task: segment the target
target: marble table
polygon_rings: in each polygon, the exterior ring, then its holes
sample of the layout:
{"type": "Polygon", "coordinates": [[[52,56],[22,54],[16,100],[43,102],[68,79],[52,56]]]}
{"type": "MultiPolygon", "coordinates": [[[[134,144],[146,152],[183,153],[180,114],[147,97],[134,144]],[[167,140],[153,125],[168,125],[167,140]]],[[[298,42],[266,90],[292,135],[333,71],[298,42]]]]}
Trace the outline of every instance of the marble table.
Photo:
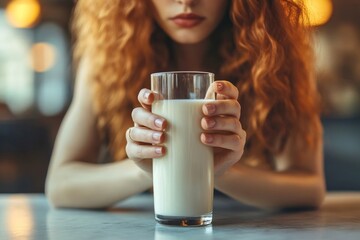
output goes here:
{"type": "Polygon", "coordinates": [[[140,240],[147,239],[166,240],[189,239],[197,239],[201,240],[214,239],[299,239],[304,240],[323,239],[360,240],[360,192],[335,192],[328,193],[322,208],[318,210],[310,210],[273,212],[265,211],[245,206],[228,198],[216,196],[214,206],[214,219],[213,224],[205,227],[182,227],[164,226],[156,223],[154,219],[152,194],[143,194],[127,199],[110,209],[104,210],[54,209],[48,203],[44,195],[38,194],[32,195],[0,194],[0,240],[17,239],[26,240],[38,240],[47,239],[51,240],[112,239],[140,240]]]}

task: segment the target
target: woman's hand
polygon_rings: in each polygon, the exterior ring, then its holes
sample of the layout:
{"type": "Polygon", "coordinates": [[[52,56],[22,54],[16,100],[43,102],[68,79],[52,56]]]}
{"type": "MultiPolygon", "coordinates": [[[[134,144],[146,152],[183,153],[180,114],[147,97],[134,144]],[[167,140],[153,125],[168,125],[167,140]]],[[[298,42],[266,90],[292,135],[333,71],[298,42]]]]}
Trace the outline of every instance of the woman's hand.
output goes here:
{"type": "Polygon", "coordinates": [[[216,101],[209,102],[203,105],[202,109],[205,116],[201,121],[202,128],[208,132],[201,134],[201,141],[206,145],[214,147],[214,167],[215,175],[218,176],[224,173],[228,169],[241,159],[243,153],[246,140],[246,133],[242,128],[242,126],[239,120],[240,118],[241,107],[238,101],[238,90],[234,85],[227,81],[216,81],[213,86],[209,91],[213,91],[217,93],[216,101]]]}
{"type": "Polygon", "coordinates": [[[158,158],[165,154],[165,148],[161,146],[156,146],[152,144],[160,144],[164,142],[165,136],[164,130],[165,130],[167,123],[163,117],[151,113],[151,105],[155,98],[155,93],[147,89],[142,89],[138,95],[138,99],[142,106],[132,110],[132,118],[134,122],[134,127],[129,128],[126,133],[126,137],[127,141],[126,150],[128,157],[136,162],[136,164],[144,170],[150,173],[152,172],[152,163],[149,159],[158,158]]]}
{"type": "MultiPolygon", "coordinates": [[[[203,112],[205,116],[201,121],[202,128],[208,132],[201,135],[201,140],[204,144],[214,147],[215,160],[214,165],[215,174],[220,175],[241,159],[246,139],[246,133],[243,129],[239,120],[240,116],[240,105],[237,100],[238,96],[238,89],[228,81],[216,81],[210,90],[217,93],[217,101],[210,102],[203,105],[203,112]]],[[[152,172],[152,167],[150,159],[162,157],[165,153],[165,148],[157,145],[164,142],[165,138],[165,131],[167,123],[163,117],[151,113],[151,105],[155,98],[155,93],[147,89],[142,89],[138,95],[138,99],[142,106],[134,109],[132,112],[132,118],[134,122],[134,127],[129,128],[126,134],[127,142],[126,151],[129,158],[134,160],[138,166],[148,172],[152,172]]]]}

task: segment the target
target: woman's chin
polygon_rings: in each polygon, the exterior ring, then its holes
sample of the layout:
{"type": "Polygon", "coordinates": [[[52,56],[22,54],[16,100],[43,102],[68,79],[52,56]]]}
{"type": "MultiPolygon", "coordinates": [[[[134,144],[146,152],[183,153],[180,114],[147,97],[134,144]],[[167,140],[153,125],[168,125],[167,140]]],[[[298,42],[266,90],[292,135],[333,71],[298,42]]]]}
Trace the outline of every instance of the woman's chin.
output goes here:
{"type": "Polygon", "coordinates": [[[172,39],[175,43],[185,45],[190,45],[202,43],[208,36],[203,36],[187,34],[183,34],[179,35],[171,36],[172,39]]]}

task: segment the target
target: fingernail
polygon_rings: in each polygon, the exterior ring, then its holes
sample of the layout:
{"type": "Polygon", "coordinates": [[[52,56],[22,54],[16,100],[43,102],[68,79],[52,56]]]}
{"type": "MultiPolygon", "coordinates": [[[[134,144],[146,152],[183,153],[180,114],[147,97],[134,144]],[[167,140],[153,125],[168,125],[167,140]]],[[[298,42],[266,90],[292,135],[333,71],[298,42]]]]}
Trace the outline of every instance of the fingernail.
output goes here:
{"type": "Polygon", "coordinates": [[[163,120],[160,119],[156,119],[155,122],[155,126],[158,126],[156,127],[161,128],[163,124],[163,120]]]}
{"type": "Polygon", "coordinates": [[[215,111],[216,110],[215,105],[211,104],[207,104],[205,105],[207,110],[208,114],[213,114],[215,111]]]}
{"type": "Polygon", "coordinates": [[[148,99],[150,94],[150,92],[145,92],[143,96],[144,96],[145,99],[148,99]]]}
{"type": "Polygon", "coordinates": [[[217,89],[219,91],[223,90],[224,86],[222,83],[216,83],[217,89]]]}
{"type": "Polygon", "coordinates": [[[212,135],[206,134],[205,135],[205,142],[208,143],[212,143],[214,139],[212,135]]]}
{"type": "Polygon", "coordinates": [[[162,154],[162,148],[161,147],[157,147],[156,149],[155,147],[155,153],[158,154],[162,154]]]}
{"type": "Polygon", "coordinates": [[[152,136],[153,140],[156,140],[154,141],[159,142],[161,137],[161,133],[153,133],[152,136]]]}
{"type": "Polygon", "coordinates": [[[206,121],[208,129],[209,128],[213,128],[214,127],[216,123],[215,120],[211,119],[207,119],[206,121]]]}

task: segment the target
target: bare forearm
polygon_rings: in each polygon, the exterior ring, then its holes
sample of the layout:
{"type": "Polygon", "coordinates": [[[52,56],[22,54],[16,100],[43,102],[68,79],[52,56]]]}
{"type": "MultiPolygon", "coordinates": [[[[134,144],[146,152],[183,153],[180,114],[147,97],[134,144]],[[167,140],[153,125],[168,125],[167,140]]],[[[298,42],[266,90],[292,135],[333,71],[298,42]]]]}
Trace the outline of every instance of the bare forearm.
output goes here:
{"type": "Polygon", "coordinates": [[[317,207],[321,204],[325,194],[325,189],[324,182],[321,177],[314,174],[277,172],[274,172],[252,168],[245,166],[238,168],[233,168],[223,175],[215,180],[215,187],[220,191],[232,197],[237,200],[256,207],[277,209],[295,207],[317,207]]]}
{"type": "Polygon", "coordinates": [[[110,206],[118,201],[140,192],[144,191],[151,187],[152,183],[152,178],[139,168],[130,160],[123,160],[125,161],[106,164],[96,164],[80,162],[74,162],[65,164],[56,168],[56,171],[51,172],[48,177],[46,187],[46,193],[52,204],[57,207],[100,208],[110,206]]]}

